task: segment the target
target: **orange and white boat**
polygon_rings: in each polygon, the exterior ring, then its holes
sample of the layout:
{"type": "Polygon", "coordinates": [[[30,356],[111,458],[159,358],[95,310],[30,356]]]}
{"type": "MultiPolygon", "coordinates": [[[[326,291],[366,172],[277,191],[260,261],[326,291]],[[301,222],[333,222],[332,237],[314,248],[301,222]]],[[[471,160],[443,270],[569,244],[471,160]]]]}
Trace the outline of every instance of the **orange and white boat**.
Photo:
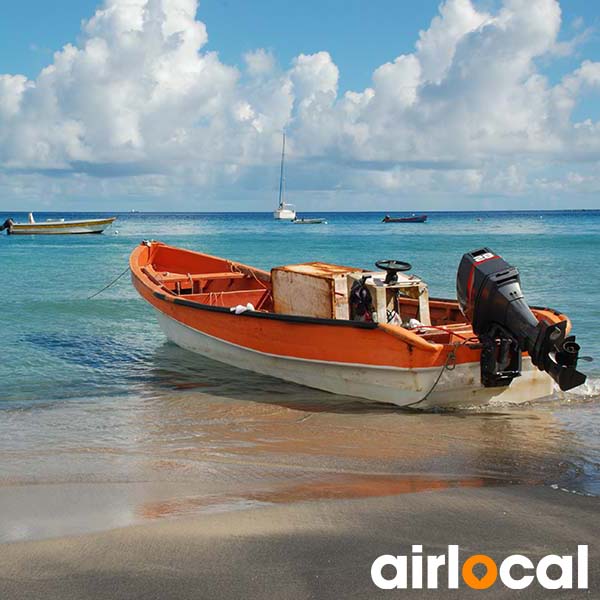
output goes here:
{"type": "Polygon", "coordinates": [[[131,279],[138,292],[155,310],[160,325],[169,340],[182,347],[218,361],[285,380],[335,393],[417,408],[482,405],[492,401],[523,402],[550,395],[554,379],[565,390],[586,380],[576,369],[578,347],[573,337],[565,337],[570,324],[567,317],[549,308],[529,309],[523,302],[515,301],[515,280],[506,279],[506,262],[486,249],[465,255],[458,273],[459,301],[429,298],[427,285],[420,278],[402,272],[409,265],[395,261],[378,261],[378,272],[318,262],[278,267],[268,272],[233,261],[145,240],[130,256],[131,279]],[[511,305],[502,309],[504,322],[483,323],[501,304],[500,297],[511,305]],[[495,293],[492,307],[487,304],[491,291],[495,293]],[[504,283],[499,281],[504,270],[504,283]]]}

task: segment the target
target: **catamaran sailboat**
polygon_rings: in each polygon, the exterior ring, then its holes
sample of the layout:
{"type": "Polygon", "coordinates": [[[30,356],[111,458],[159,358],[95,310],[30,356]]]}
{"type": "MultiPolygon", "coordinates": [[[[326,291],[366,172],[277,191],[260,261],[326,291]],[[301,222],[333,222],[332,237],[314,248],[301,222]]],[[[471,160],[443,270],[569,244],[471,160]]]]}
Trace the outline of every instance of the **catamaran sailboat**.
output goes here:
{"type": "Polygon", "coordinates": [[[296,217],[295,205],[285,203],[284,199],[285,185],[284,170],[285,148],[285,133],[283,133],[282,153],[281,158],[279,193],[279,200],[278,205],[272,216],[277,220],[293,221],[296,217]]]}

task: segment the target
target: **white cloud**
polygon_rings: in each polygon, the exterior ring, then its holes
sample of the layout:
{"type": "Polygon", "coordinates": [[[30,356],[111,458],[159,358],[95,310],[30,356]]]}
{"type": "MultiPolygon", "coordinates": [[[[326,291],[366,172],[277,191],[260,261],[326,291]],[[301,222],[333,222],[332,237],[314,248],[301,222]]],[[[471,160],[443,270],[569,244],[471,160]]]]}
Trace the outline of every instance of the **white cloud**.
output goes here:
{"type": "MultiPolygon", "coordinates": [[[[116,195],[214,197],[243,187],[270,188],[275,183],[265,180],[265,168],[277,162],[281,129],[288,129],[291,158],[289,184],[294,187],[293,169],[307,181],[296,181],[296,188],[347,189],[379,197],[409,190],[414,197],[498,194],[526,197],[550,189],[568,195],[571,190],[595,189],[594,175],[582,170],[575,160],[585,156],[586,165],[600,163],[600,124],[589,120],[573,123],[573,110],[584,95],[599,93],[600,63],[587,60],[553,86],[538,65],[570,52],[575,43],[558,42],[562,14],[557,0],[506,0],[496,13],[481,12],[468,0],[445,0],[427,30],[419,32],[414,52],[393,58],[373,71],[371,85],[364,90],[339,93],[339,71],[328,52],[298,55],[286,71],[279,66],[273,53],[262,48],[245,54],[243,70],[224,64],[215,53],[203,49],[208,41],[206,25],[196,20],[197,0],[107,0],[83,26],[80,42],[55,52],[52,63],[32,81],[20,75],[0,75],[0,183],[5,201],[15,206],[49,190],[57,196],[84,193],[99,199],[116,195]],[[561,181],[556,178],[556,164],[570,165],[561,181]]],[[[216,203],[187,206],[198,210],[219,207],[216,203]]],[[[257,206],[240,204],[240,209],[267,208],[265,201],[257,206]]]]}
{"type": "Polygon", "coordinates": [[[434,17],[428,30],[420,32],[419,39],[416,44],[418,58],[422,68],[424,79],[431,82],[439,83],[451,65],[453,61],[457,45],[465,36],[478,29],[491,18],[488,14],[477,12],[469,0],[456,0],[441,4],[439,16],[434,17]]]}
{"type": "Polygon", "coordinates": [[[272,52],[271,52],[261,48],[244,54],[244,58],[247,68],[249,74],[254,77],[266,76],[270,75],[274,72],[276,65],[276,60],[272,52]]]}

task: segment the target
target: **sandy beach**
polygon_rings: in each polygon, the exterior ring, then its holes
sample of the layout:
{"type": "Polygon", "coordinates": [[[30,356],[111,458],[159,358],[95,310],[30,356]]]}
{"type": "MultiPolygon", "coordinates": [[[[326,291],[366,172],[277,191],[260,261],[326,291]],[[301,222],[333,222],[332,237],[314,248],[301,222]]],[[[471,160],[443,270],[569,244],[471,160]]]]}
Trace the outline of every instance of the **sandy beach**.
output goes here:
{"type": "MultiPolygon", "coordinates": [[[[590,544],[590,590],[553,590],[552,598],[596,597],[596,586],[600,572],[598,500],[546,488],[517,485],[474,489],[462,488],[378,497],[285,503],[242,511],[203,515],[111,530],[100,533],[0,545],[0,597],[13,599],[148,598],[297,598],[436,597],[438,593],[446,598],[477,597],[479,592],[462,588],[456,591],[379,591],[370,580],[370,565],[381,554],[408,554],[412,543],[422,544],[429,553],[442,553],[448,544],[460,544],[461,556],[482,552],[498,560],[513,553],[523,553],[535,561],[548,553],[575,554],[577,544],[590,544]]],[[[521,597],[547,599],[549,592],[534,584],[521,597]]],[[[485,594],[494,598],[505,598],[508,591],[498,582],[485,594]]]]}

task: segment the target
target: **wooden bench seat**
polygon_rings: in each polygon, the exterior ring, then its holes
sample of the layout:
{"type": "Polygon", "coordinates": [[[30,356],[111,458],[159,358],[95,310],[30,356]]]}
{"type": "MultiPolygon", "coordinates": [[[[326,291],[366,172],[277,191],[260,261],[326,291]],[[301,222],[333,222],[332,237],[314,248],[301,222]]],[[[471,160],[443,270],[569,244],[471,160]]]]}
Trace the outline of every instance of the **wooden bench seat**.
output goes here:
{"type": "Polygon", "coordinates": [[[211,292],[199,293],[182,296],[184,299],[213,306],[232,307],[236,306],[240,304],[245,305],[250,302],[257,310],[263,305],[269,294],[269,290],[265,289],[253,289],[251,290],[242,290],[211,292]]]}
{"type": "Polygon", "coordinates": [[[177,282],[186,282],[204,280],[240,279],[247,277],[244,273],[236,272],[220,272],[196,274],[194,273],[187,274],[179,273],[172,273],[164,274],[159,272],[155,276],[164,283],[177,282]]]}

